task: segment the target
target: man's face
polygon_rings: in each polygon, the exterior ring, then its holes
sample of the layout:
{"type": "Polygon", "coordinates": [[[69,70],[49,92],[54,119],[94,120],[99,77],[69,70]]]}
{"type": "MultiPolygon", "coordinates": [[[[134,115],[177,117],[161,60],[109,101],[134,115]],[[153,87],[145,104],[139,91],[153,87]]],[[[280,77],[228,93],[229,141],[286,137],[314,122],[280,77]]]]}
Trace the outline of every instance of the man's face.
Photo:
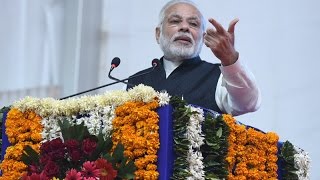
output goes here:
{"type": "Polygon", "coordinates": [[[203,37],[204,33],[202,29],[201,15],[196,8],[188,4],[178,3],[168,8],[165,13],[165,17],[160,30],[158,27],[156,30],[156,37],[159,44],[164,53],[164,57],[169,60],[180,60],[192,58],[198,56],[201,50],[203,42],[203,37]]]}

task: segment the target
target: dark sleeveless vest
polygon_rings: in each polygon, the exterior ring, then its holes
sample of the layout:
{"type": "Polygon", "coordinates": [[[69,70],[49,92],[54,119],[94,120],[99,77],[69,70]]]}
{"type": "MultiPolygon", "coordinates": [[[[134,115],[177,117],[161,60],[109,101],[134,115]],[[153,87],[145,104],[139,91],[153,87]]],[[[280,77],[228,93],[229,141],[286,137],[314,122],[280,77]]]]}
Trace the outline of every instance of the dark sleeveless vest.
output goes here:
{"type": "MultiPolygon", "coordinates": [[[[221,113],[221,111],[218,107],[215,101],[215,96],[216,86],[221,72],[219,68],[220,64],[214,64],[201,60],[199,56],[198,57],[191,59],[184,60],[182,64],[178,67],[166,78],[166,74],[163,65],[163,58],[161,58],[159,66],[154,69],[151,73],[133,78],[129,80],[129,84],[134,85],[144,84],[153,87],[157,91],[165,90],[172,96],[177,96],[182,97],[187,103],[197,105],[201,107],[213,110],[217,112],[221,113]]],[[[135,74],[133,76],[150,71],[151,67],[135,74]]],[[[133,86],[128,85],[127,90],[133,86]]]]}

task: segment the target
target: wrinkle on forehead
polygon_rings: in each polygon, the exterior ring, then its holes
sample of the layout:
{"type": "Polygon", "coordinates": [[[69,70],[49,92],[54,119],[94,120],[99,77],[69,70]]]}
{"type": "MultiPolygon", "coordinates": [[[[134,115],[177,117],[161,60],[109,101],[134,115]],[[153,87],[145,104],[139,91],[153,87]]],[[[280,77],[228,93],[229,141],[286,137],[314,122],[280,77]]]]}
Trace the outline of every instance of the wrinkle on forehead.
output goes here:
{"type": "Polygon", "coordinates": [[[165,14],[166,19],[173,17],[183,18],[190,19],[195,19],[201,21],[201,16],[199,10],[195,7],[189,4],[181,3],[177,3],[179,4],[175,4],[168,8],[165,13],[166,15],[165,14]]]}

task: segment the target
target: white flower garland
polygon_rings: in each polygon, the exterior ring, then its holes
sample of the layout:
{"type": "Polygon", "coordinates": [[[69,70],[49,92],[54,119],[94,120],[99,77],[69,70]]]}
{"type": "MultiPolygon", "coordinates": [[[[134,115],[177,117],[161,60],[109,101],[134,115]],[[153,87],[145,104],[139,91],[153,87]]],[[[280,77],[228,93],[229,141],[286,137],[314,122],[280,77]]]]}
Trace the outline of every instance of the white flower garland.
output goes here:
{"type": "Polygon", "coordinates": [[[57,138],[61,138],[62,137],[61,130],[57,122],[62,120],[62,118],[61,116],[59,117],[50,116],[50,117],[43,118],[41,121],[42,127],[43,125],[43,130],[41,134],[42,136],[42,142],[45,142],[50,141],[57,138]]]}
{"type": "Polygon", "coordinates": [[[189,163],[189,172],[193,175],[187,178],[189,180],[204,180],[205,172],[204,173],[203,157],[200,148],[204,143],[204,136],[202,133],[201,127],[201,123],[204,122],[204,114],[202,109],[193,107],[189,105],[185,106],[191,110],[189,111],[193,112],[193,113],[190,118],[187,128],[186,137],[190,143],[187,159],[189,163]]]}
{"type": "Polygon", "coordinates": [[[114,119],[115,115],[115,108],[112,106],[108,106],[104,107],[98,107],[88,113],[88,116],[86,116],[82,117],[76,120],[77,124],[82,124],[80,123],[84,122],[84,124],[88,129],[89,133],[92,135],[98,136],[100,132],[101,131],[105,138],[111,135],[112,125],[112,120],[114,119]]]}
{"type": "Polygon", "coordinates": [[[116,107],[121,105],[129,101],[142,101],[146,103],[153,101],[154,99],[158,99],[160,105],[163,106],[169,104],[170,97],[167,92],[157,92],[151,87],[140,84],[141,85],[136,86],[128,91],[122,90],[109,91],[102,95],[90,96],[84,96],[62,100],[58,100],[51,98],[39,98],[27,97],[21,100],[14,103],[12,107],[18,109],[23,112],[27,110],[32,110],[34,111],[43,118],[51,117],[66,116],[70,117],[74,115],[81,114],[91,111],[97,107],[113,106],[116,107]]]}
{"type": "Polygon", "coordinates": [[[299,180],[309,180],[310,178],[310,173],[311,161],[311,157],[310,159],[309,154],[300,148],[296,146],[294,146],[296,152],[297,152],[294,156],[294,158],[295,168],[299,169],[296,171],[297,177],[298,175],[299,180]]]}

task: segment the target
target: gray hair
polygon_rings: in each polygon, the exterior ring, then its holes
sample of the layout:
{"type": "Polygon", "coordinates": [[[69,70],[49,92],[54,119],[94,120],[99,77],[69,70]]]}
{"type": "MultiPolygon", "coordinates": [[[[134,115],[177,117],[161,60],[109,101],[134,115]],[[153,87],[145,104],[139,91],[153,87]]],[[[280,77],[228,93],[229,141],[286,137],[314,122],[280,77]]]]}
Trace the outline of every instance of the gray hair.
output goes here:
{"type": "Polygon", "coordinates": [[[158,27],[162,29],[161,27],[165,17],[165,11],[170,7],[176,4],[183,3],[188,4],[196,8],[198,11],[201,17],[200,16],[201,20],[201,28],[204,32],[206,27],[206,22],[203,15],[196,4],[193,1],[189,0],[172,0],[168,2],[162,7],[162,8],[159,14],[159,18],[158,27]]]}

